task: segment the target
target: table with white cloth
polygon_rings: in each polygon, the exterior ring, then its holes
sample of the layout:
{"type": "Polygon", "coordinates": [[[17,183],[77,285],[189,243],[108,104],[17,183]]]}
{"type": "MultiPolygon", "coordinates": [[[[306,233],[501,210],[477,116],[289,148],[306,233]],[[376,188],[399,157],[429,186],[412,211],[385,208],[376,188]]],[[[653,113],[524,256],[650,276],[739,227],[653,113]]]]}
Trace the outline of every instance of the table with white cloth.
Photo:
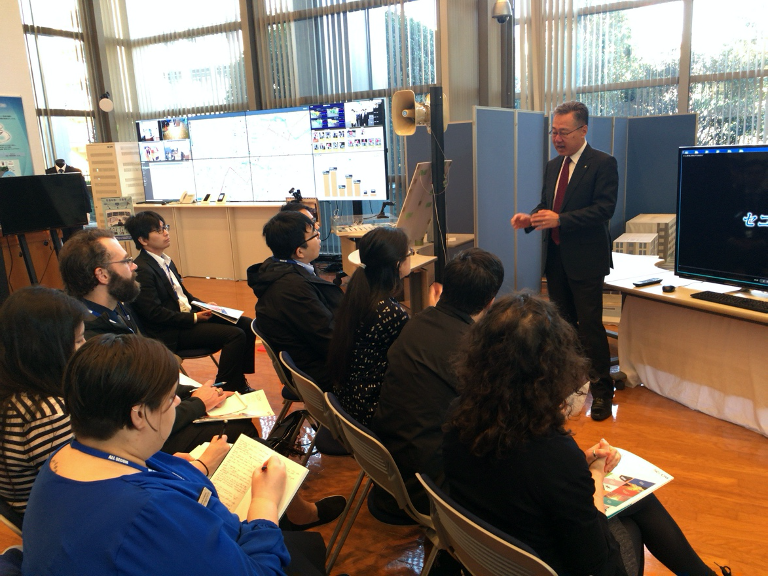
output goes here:
{"type": "MultiPolygon", "coordinates": [[[[658,258],[613,253],[615,269],[606,279],[606,287],[622,291],[623,301],[618,345],[620,366],[630,385],[642,384],[651,390],[699,411],[768,435],[768,314],[708,302],[691,298],[691,294],[702,291],[733,292],[737,288],[676,277],[672,272],[655,267],[658,258]],[[642,288],[635,287],[632,282],[651,277],[662,278],[661,283],[642,288]],[[664,293],[661,286],[669,284],[676,286],[675,292],[664,293]]],[[[768,294],[755,291],[747,297],[767,300],[768,294]]]]}

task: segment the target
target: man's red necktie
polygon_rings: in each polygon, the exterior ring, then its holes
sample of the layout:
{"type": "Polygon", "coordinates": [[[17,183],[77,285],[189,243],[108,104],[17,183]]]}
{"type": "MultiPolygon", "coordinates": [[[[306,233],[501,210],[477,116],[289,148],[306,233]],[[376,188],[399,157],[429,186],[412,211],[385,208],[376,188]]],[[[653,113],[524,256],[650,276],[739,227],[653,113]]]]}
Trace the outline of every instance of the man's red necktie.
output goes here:
{"type": "MultiPolygon", "coordinates": [[[[566,156],[563,163],[556,191],[554,202],[553,211],[559,214],[561,209],[565,192],[568,185],[569,177],[569,166],[571,161],[570,157],[566,156]]],[[[551,237],[554,243],[559,245],[560,243],[559,225],[551,230],[551,237]]]]}

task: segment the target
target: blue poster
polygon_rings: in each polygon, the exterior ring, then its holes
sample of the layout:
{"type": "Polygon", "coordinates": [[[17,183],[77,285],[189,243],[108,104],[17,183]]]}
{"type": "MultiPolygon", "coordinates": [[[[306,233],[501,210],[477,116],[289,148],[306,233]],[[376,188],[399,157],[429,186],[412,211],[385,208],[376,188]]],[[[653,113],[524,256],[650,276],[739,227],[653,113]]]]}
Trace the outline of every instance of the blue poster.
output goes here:
{"type": "Polygon", "coordinates": [[[33,175],[34,173],[21,97],[0,96],[0,177],[33,175]]]}

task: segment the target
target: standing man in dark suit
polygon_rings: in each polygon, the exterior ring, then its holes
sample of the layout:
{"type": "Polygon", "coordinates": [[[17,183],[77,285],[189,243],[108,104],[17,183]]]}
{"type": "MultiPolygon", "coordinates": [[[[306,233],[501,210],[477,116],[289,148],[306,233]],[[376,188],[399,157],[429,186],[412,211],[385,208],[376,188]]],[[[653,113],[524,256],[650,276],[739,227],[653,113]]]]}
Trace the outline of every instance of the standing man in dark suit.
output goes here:
{"type": "Polygon", "coordinates": [[[140,293],[133,306],[146,334],[163,342],[172,351],[206,348],[221,350],[217,381],[227,383],[222,387],[226,390],[245,392],[250,390],[244,374],[254,372],[255,337],[250,327],[251,319],[243,315],[235,325],[213,315],[210,311],[202,310],[193,311],[192,301],[202,301],[187,291],[174,263],[164,252],[170,245],[169,227],[158,213],[146,210],[129,218],[124,224],[140,253],[135,260],[137,267],[137,279],[141,286],[140,293]]]}
{"type": "Polygon", "coordinates": [[[550,299],[557,304],[562,315],[577,329],[586,354],[592,362],[592,383],[590,387],[593,398],[591,417],[599,421],[611,417],[614,385],[610,375],[610,353],[602,318],[602,293],[604,280],[612,265],[612,248],[609,225],[617,201],[618,185],[617,161],[612,156],[589,146],[586,141],[589,113],[585,105],[578,102],[566,102],[555,109],[550,135],[559,156],[548,162],[545,171],[541,201],[529,214],[519,213],[512,216],[511,223],[515,229],[544,230],[543,237],[547,286],[550,299]]]}

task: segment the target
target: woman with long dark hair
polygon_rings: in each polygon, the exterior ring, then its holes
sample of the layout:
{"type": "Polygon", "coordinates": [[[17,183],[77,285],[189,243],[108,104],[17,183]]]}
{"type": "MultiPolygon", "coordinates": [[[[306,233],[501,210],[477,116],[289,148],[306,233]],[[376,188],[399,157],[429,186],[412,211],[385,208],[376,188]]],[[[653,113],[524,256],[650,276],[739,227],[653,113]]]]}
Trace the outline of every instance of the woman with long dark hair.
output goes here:
{"type": "Polygon", "coordinates": [[[69,420],[62,398],[61,383],[66,363],[77,348],[84,343],[84,320],[89,312],[79,302],[60,291],[40,286],[35,286],[22,289],[12,294],[0,308],[0,430],[0,496],[20,514],[24,513],[32,486],[39,469],[51,453],[71,439],[69,420]]]}
{"type": "Polygon", "coordinates": [[[460,395],[448,415],[443,453],[446,477],[454,500],[492,525],[526,543],[559,574],[609,576],[643,574],[644,546],[673,573],[697,576],[715,574],[695,553],[678,526],[653,493],[608,520],[603,505],[603,479],[621,459],[619,453],[604,440],[582,452],[565,426],[569,396],[579,390],[587,379],[589,363],[579,352],[577,332],[558,314],[555,305],[523,292],[497,300],[485,316],[467,332],[465,346],[456,362],[460,395]]]}
{"type": "Polygon", "coordinates": [[[335,317],[334,331],[329,352],[328,367],[335,392],[341,404],[350,415],[364,425],[369,425],[377,405],[381,385],[387,366],[387,351],[399,334],[408,319],[407,311],[393,298],[402,286],[402,278],[408,274],[410,252],[406,235],[401,229],[381,227],[368,232],[359,242],[360,265],[351,278],[345,295],[335,317]]]}

